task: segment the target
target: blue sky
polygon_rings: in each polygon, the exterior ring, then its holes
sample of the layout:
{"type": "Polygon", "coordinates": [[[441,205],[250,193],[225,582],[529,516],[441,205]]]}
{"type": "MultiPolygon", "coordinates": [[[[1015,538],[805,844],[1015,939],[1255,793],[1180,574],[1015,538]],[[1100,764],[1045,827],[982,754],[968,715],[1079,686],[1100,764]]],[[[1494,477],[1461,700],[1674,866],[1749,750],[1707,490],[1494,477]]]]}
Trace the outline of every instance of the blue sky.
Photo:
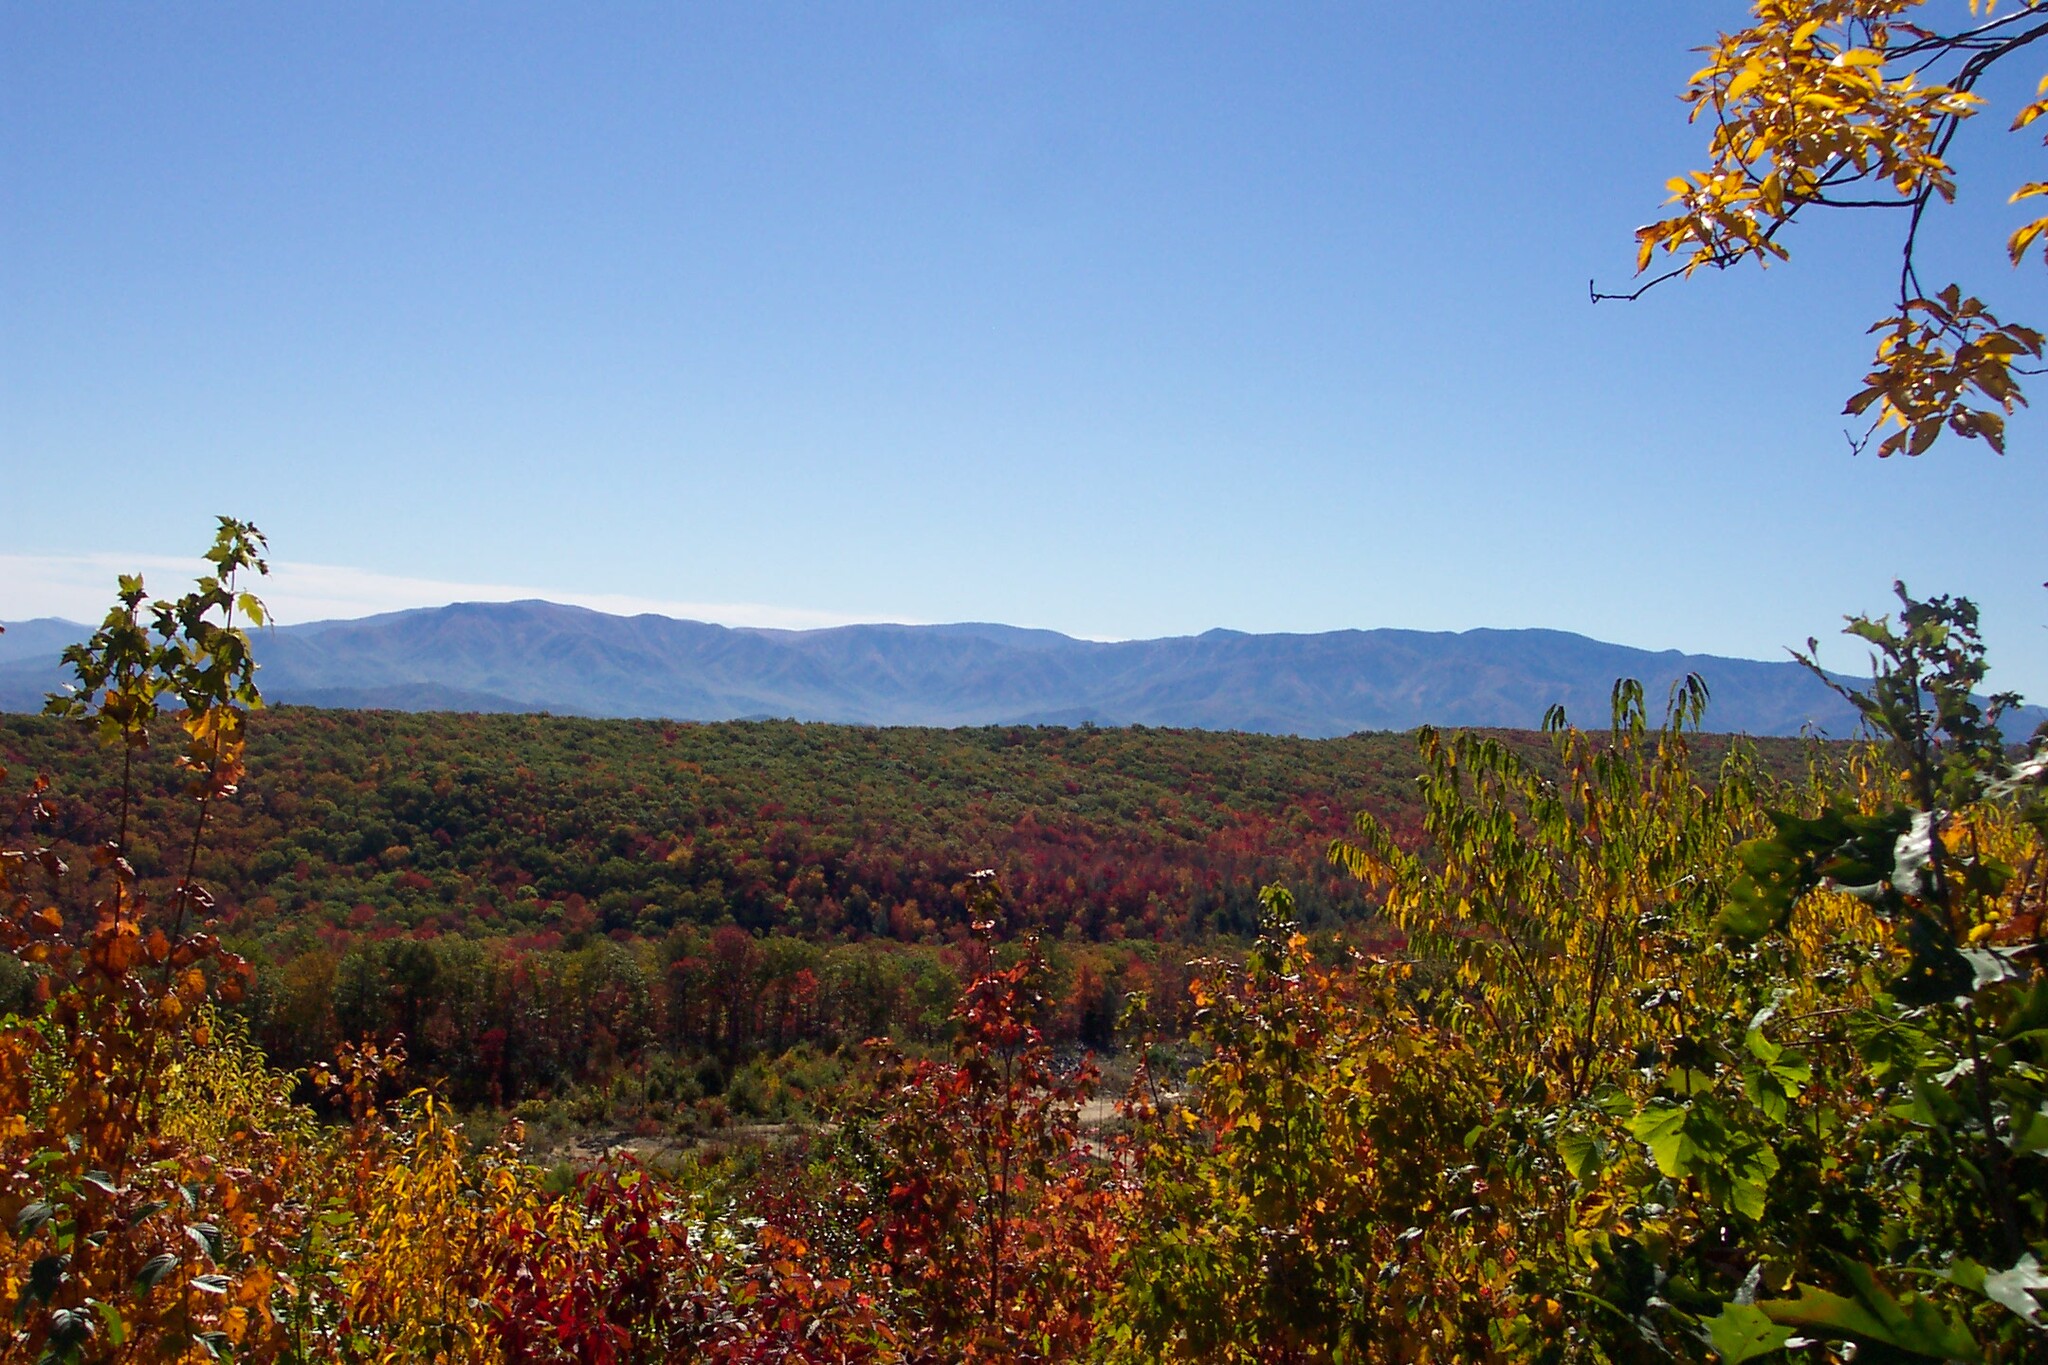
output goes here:
{"type": "MultiPolygon", "coordinates": [[[[89,613],[119,562],[167,573],[230,511],[271,533],[287,619],[519,593],[744,621],[998,620],[1113,638],[1236,628],[1554,626],[1631,644],[1767,657],[1888,601],[1891,578],[1981,601],[2001,683],[2048,696],[2048,458],[2039,421],[2021,420],[2006,458],[1955,444],[1914,462],[1849,456],[1838,409],[1861,375],[1892,271],[1891,223],[1842,218],[1799,229],[1790,265],[1670,287],[1635,305],[1588,305],[1587,279],[1628,280],[1632,235],[1702,144],[1676,99],[1700,43],[1744,18],[1738,3],[1427,6],[1149,4],[56,6],[0,0],[0,468],[7,492],[0,617],[89,613]]],[[[2002,130],[2039,71],[2012,71],[1963,145],[1964,198],[1929,226],[1927,264],[2024,320],[2048,321],[2042,275],[2003,263],[2011,186],[2040,176],[2041,147],[2002,130]]]]}

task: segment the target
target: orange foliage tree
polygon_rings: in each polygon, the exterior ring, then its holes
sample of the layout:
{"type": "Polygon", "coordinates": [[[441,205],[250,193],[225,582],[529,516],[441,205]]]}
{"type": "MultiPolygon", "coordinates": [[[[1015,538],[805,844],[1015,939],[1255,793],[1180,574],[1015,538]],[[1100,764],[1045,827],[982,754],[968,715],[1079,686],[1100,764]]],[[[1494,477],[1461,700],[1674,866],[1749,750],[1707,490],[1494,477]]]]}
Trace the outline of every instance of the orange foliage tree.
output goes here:
{"type": "Polygon", "coordinates": [[[863,1226],[873,1234],[872,1266],[881,1291],[892,1300],[908,1360],[1054,1361],[1078,1358],[1092,1338],[1097,1308],[1111,1286],[1121,1235],[1121,1196],[1108,1150],[1091,1150],[1079,1126],[1080,1109],[1093,1095],[1098,1076],[1088,1061],[1062,1071],[1044,1040],[1041,1025],[1052,1006],[1044,992],[1045,962],[1034,938],[1008,967],[995,961],[995,929],[1002,910],[993,873],[978,873],[972,905],[985,959],[954,1011],[951,1059],[908,1061],[883,1048],[869,1095],[848,1110],[838,1152],[844,1167],[864,1177],[869,1201],[863,1226]]]}
{"type": "MultiPolygon", "coordinates": [[[[0,1329],[8,1359],[210,1360],[231,1349],[258,1358],[282,1349],[286,1332],[274,1309],[304,1210],[289,1199],[282,1179],[294,1159],[290,1137],[264,1129],[264,1111],[218,1116],[235,1130],[226,1146],[193,1141],[194,1117],[175,1083],[192,1050],[208,1048],[215,1023],[204,1002],[236,997],[247,970],[210,932],[211,895],[193,877],[213,807],[233,794],[242,770],[244,715],[257,700],[245,623],[262,622],[261,602],[236,588],[239,574],[265,571],[262,537],[254,526],[222,518],[206,575],[182,598],[148,602],[140,577],[123,577],[117,604],[90,640],[66,652],[84,687],[51,708],[94,725],[102,740],[132,755],[149,744],[175,706],[191,820],[182,873],[163,888],[146,887],[127,858],[129,788],[124,788],[118,835],[95,851],[81,875],[43,848],[0,853],[0,942],[33,970],[43,1010],[0,1031],[0,1293],[11,1313],[0,1329]]],[[[32,827],[48,815],[48,783],[36,780],[21,812],[32,827]]]]}

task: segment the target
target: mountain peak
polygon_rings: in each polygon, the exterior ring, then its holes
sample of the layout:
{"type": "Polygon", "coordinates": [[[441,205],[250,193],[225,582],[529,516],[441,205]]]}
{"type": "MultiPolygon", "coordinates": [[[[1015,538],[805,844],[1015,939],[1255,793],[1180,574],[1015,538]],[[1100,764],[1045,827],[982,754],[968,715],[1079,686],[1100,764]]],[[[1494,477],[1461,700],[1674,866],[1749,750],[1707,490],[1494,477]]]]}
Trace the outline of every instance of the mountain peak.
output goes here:
{"type": "MultiPolygon", "coordinates": [[[[1854,711],[1797,664],[1633,649],[1558,630],[1486,628],[1461,632],[1346,630],[1307,634],[1256,634],[1223,628],[1167,639],[1102,642],[988,622],[853,625],[813,630],[740,629],[649,614],[628,617],[538,599],[515,602],[474,602],[266,630],[256,644],[265,694],[274,702],[429,709],[505,710],[709,720],[765,715],[857,723],[944,726],[1044,722],[1255,730],[1321,736],[1422,724],[1533,727],[1554,703],[1585,723],[1603,720],[1616,677],[1636,677],[1654,698],[1688,672],[1703,674],[1713,693],[1707,724],[1716,729],[1791,735],[1810,725],[1840,737],[1857,726],[1854,711]]],[[[21,623],[0,637],[0,707],[30,710],[60,681],[55,655],[88,628],[48,620],[21,623]]]]}

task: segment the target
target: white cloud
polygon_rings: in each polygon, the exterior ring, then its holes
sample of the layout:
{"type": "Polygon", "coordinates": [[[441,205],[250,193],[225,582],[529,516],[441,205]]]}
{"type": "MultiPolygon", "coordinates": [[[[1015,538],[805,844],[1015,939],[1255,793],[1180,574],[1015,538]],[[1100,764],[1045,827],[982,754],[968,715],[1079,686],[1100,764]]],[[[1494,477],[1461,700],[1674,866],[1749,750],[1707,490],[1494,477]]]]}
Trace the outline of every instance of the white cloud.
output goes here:
{"type": "MultiPolygon", "coordinates": [[[[351,618],[454,602],[541,599],[622,615],[652,614],[733,625],[805,630],[881,619],[763,604],[686,602],[627,594],[573,592],[532,586],[454,582],[389,575],[359,568],[272,560],[270,576],[254,585],[279,625],[351,618]]],[[[0,555],[0,621],[52,616],[97,623],[111,604],[118,574],[141,572],[154,596],[176,595],[206,567],[201,559],[143,555],[94,554],[69,556],[0,555]]]]}

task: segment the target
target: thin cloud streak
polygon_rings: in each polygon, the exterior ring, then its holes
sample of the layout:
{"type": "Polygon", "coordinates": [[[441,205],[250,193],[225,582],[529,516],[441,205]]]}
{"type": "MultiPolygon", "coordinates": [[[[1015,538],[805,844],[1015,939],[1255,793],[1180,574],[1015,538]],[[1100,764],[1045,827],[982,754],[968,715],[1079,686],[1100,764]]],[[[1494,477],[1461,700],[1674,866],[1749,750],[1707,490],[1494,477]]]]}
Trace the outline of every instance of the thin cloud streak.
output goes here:
{"type": "MultiPolygon", "coordinates": [[[[908,618],[865,616],[755,603],[701,603],[617,593],[587,593],[519,585],[454,582],[385,574],[355,567],[272,560],[270,577],[253,584],[277,624],[288,625],[365,616],[459,602],[498,602],[539,599],[620,615],[651,614],[737,626],[800,630],[855,624],[887,619],[910,625],[908,618]]],[[[101,553],[70,556],[0,555],[0,619],[19,620],[48,616],[95,623],[112,603],[117,575],[140,572],[154,596],[174,595],[208,567],[199,558],[101,553]]]]}

